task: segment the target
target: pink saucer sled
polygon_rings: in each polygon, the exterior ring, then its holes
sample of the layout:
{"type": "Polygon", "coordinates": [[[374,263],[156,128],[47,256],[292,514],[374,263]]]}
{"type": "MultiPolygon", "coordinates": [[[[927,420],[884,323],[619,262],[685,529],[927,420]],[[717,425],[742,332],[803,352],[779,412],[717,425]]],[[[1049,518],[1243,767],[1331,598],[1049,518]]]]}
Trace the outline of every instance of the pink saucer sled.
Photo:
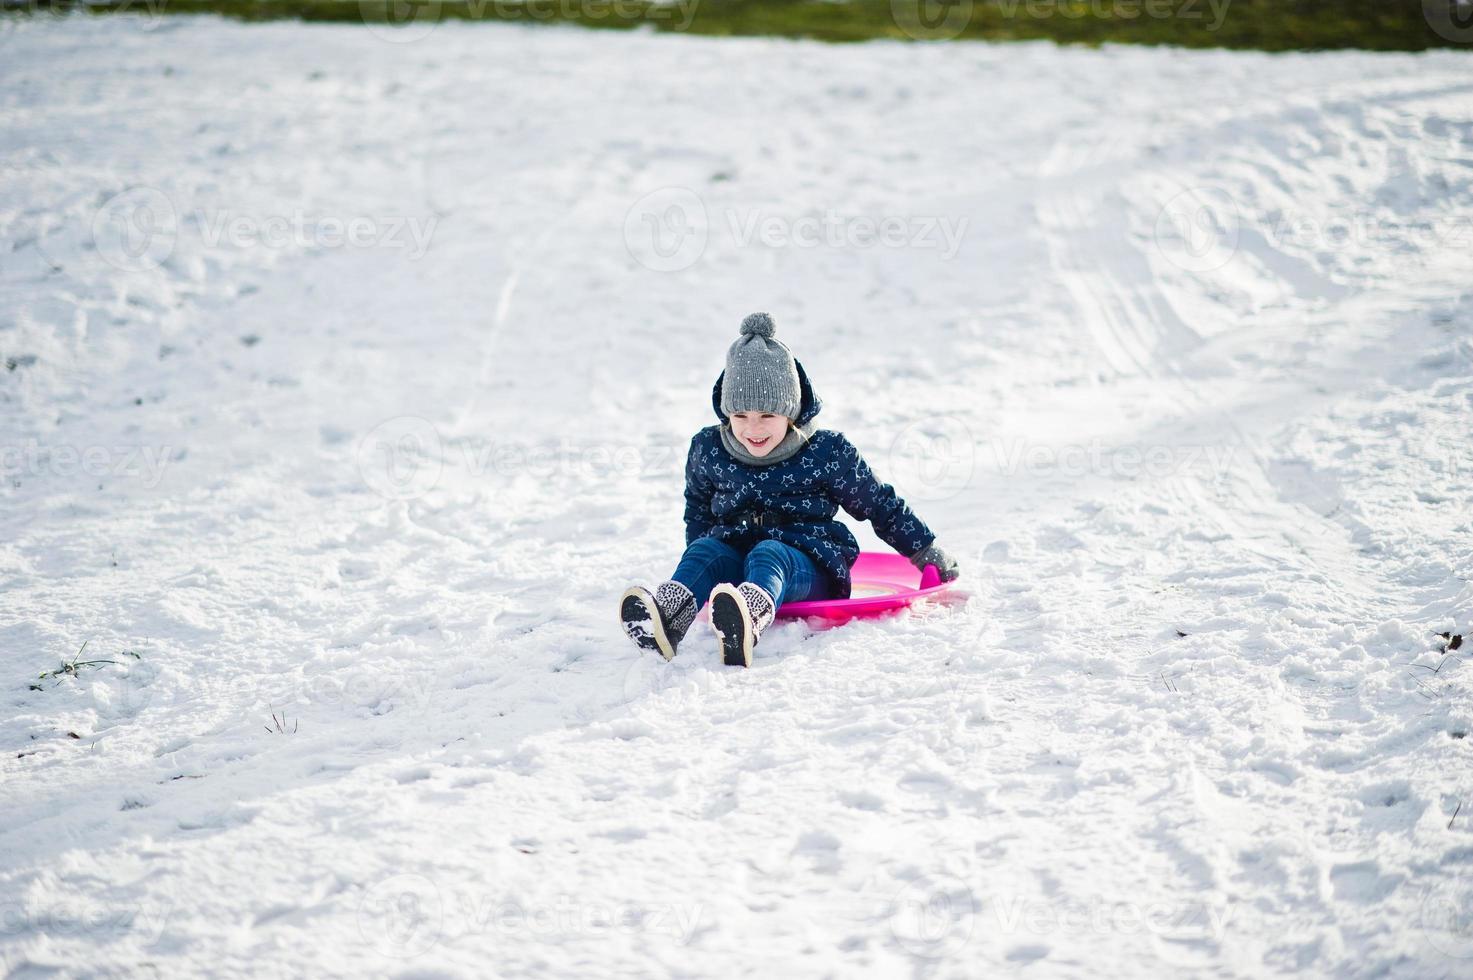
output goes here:
{"type": "Polygon", "coordinates": [[[909,605],[922,597],[945,591],[947,587],[941,580],[936,567],[928,565],[923,571],[918,571],[905,556],[892,553],[862,552],[851,570],[852,591],[851,598],[803,601],[786,603],[776,610],[776,617],[818,617],[834,620],[868,617],[909,605]]]}

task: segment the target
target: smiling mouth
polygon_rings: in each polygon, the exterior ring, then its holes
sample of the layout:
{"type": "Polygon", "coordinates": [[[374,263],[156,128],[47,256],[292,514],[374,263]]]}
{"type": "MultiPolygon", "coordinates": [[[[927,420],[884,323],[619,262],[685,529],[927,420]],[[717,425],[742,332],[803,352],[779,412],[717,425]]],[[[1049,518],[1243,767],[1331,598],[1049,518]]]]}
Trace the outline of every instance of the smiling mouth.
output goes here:
{"type": "Polygon", "coordinates": [[[749,437],[747,439],[748,443],[754,447],[760,447],[768,443],[771,437],[763,437],[760,439],[756,439],[749,437]]]}

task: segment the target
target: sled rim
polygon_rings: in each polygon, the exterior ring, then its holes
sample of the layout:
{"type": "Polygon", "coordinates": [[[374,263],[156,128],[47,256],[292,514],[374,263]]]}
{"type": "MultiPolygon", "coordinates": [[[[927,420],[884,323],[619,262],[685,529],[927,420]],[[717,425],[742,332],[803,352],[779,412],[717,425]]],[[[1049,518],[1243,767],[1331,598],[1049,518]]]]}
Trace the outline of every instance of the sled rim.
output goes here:
{"type": "Polygon", "coordinates": [[[815,617],[830,619],[845,619],[871,616],[908,606],[920,599],[947,590],[948,584],[941,581],[934,566],[927,566],[924,572],[917,569],[903,555],[862,551],[851,570],[853,590],[877,590],[873,593],[844,599],[806,600],[786,603],[777,609],[775,615],[782,618],[815,617]]]}

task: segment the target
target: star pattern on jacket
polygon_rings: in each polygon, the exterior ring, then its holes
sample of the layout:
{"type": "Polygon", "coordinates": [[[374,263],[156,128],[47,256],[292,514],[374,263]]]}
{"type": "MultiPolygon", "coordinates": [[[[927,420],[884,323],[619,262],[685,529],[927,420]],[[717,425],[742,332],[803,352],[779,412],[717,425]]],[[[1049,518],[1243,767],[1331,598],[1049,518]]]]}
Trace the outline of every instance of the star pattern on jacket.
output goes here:
{"type": "Polygon", "coordinates": [[[734,460],[721,443],[719,426],[708,426],[694,435],[686,461],[685,518],[687,544],[707,535],[722,540],[737,540],[747,547],[764,538],[781,541],[808,554],[835,585],[835,598],[850,596],[850,570],[860,550],[852,531],[835,518],[840,508],[857,520],[870,520],[879,539],[907,557],[931,545],[934,535],[890,485],[879,480],[855,447],[839,432],[817,429],[806,446],[791,458],[765,466],[753,466],[734,460]],[[757,512],[789,515],[783,524],[757,526],[752,519],[757,512]]]}

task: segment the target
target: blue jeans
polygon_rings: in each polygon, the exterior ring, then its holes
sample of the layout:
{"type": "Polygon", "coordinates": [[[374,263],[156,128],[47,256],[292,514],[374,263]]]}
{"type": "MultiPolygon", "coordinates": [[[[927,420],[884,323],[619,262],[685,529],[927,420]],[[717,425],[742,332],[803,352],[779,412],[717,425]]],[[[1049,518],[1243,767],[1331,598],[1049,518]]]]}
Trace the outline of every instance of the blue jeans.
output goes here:
{"type": "Polygon", "coordinates": [[[705,604],[713,587],[720,583],[738,584],[745,581],[758,585],[772,595],[779,606],[786,602],[825,598],[829,594],[827,579],[808,555],[788,545],[769,539],[760,541],[744,555],[732,545],[714,538],[699,538],[687,547],[672,578],[694,592],[698,608],[705,604]]]}

